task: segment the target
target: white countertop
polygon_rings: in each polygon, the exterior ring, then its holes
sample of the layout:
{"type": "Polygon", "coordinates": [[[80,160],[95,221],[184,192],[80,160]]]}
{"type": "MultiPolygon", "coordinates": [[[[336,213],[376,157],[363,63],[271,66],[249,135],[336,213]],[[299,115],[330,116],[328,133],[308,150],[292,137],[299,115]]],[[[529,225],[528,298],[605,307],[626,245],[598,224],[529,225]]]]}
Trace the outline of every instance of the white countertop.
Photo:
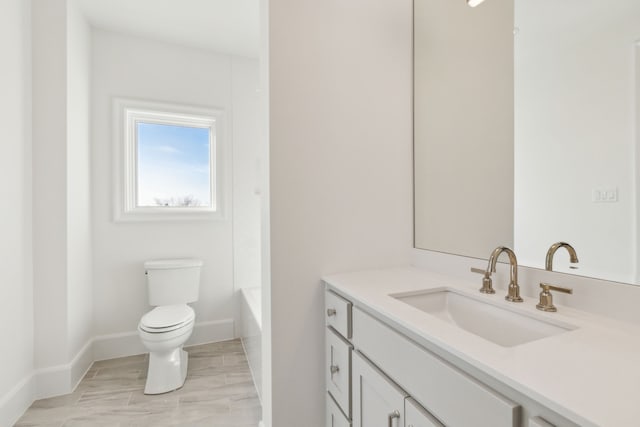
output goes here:
{"type": "Polygon", "coordinates": [[[411,338],[428,347],[436,346],[445,352],[451,354],[581,426],[640,427],[640,326],[611,319],[558,305],[558,313],[546,313],[535,309],[537,299],[527,297],[523,303],[511,303],[504,300],[504,292],[498,289],[496,295],[485,295],[478,292],[482,280],[473,282],[430,272],[422,269],[408,268],[369,271],[332,275],[323,278],[327,285],[353,302],[355,306],[368,312],[393,327],[410,332],[411,338]],[[388,294],[430,289],[446,287],[500,304],[539,319],[550,319],[575,326],[575,330],[512,347],[503,347],[461,329],[396,299],[388,294]]]}

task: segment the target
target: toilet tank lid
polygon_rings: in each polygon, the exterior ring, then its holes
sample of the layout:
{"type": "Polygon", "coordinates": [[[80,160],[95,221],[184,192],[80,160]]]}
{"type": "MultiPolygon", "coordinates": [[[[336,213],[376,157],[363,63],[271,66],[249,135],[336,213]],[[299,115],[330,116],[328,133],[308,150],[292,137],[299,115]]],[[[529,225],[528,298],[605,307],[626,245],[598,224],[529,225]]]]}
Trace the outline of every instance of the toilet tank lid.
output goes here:
{"type": "Polygon", "coordinates": [[[159,269],[168,269],[185,268],[200,267],[203,265],[203,261],[199,259],[164,259],[160,260],[149,260],[144,263],[144,267],[146,270],[159,269]]]}

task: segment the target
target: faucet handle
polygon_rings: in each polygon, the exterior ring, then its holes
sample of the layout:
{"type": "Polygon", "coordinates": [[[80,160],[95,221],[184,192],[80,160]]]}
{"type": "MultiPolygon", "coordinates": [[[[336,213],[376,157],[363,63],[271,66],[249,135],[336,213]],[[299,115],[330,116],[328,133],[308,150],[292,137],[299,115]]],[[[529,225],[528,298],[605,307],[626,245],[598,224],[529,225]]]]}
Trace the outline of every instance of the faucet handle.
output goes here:
{"type": "Polygon", "coordinates": [[[564,287],[557,286],[546,283],[539,283],[542,290],[540,293],[540,300],[536,307],[538,309],[542,311],[551,312],[556,312],[557,308],[554,306],[552,297],[551,290],[569,294],[573,294],[573,289],[564,287]]]}
{"type": "Polygon", "coordinates": [[[485,270],[471,267],[470,271],[474,273],[483,274],[484,276],[482,282],[482,287],[479,291],[486,294],[495,294],[495,291],[492,286],[492,280],[490,276],[491,274],[490,270],[485,270]]]}

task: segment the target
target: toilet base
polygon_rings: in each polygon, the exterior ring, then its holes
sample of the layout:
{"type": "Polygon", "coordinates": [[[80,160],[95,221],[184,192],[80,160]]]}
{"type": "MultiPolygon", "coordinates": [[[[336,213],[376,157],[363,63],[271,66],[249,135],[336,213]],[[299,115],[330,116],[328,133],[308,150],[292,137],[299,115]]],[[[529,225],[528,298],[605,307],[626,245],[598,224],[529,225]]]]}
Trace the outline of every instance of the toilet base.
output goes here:
{"type": "Polygon", "coordinates": [[[188,363],[188,354],[181,346],[171,351],[165,352],[149,352],[149,364],[144,394],[159,394],[166,393],[181,388],[184,384],[186,378],[188,363]]]}

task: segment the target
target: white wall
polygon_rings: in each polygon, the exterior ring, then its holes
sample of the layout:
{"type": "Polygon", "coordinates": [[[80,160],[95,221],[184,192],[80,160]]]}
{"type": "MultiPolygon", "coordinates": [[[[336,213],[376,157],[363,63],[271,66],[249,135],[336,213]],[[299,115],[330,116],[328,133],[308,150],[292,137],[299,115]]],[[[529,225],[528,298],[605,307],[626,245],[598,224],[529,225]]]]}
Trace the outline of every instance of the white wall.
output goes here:
{"type": "Polygon", "coordinates": [[[271,380],[272,418],[264,420],[267,426],[288,427],[299,426],[318,427],[324,425],[324,325],[322,275],[342,271],[408,264],[412,238],[412,203],[411,38],[412,1],[408,0],[363,0],[353,1],[271,0],[269,8],[270,103],[271,303],[271,380]]]}
{"type": "Polygon", "coordinates": [[[261,293],[261,328],[262,332],[261,341],[261,376],[262,380],[260,385],[262,409],[262,427],[271,425],[272,415],[272,371],[271,367],[272,355],[271,339],[272,335],[271,320],[271,293],[270,206],[270,137],[270,123],[269,99],[270,85],[269,70],[270,66],[269,53],[270,38],[269,17],[269,0],[259,0],[260,16],[259,100],[260,109],[259,126],[264,142],[261,147],[260,154],[263,160],[258,171],[261,197],[260,203],[261,279],[262,284],[261,293]]]}
{"type": "Polygon", "coordinates": [[[70,2],[67,12],[67,170],[67,258],[68,289],[67,302],[68,351],[69,358],[73,358],[92,339],[93,314],[93,290],[91,269],[92,265],[90,175],[90,142],[89,138],[91,35],[89,26],[81,13],[70,2]]]}
{"type": "MultiPolygon", "coordinates": [[[[242,123],[242,111],[236,111],[233,106],[235,82],[252,80],[250,63],[224,55],[94,29],[93,35],[92,112],[92,163],[94,316],[97,339],[97,358],[117,355],[105,352],[118,351],[122,354],[143,350],[135,331],[141,316],[149,310],[142,263],[149,258],[196,257],[204,259],[200,299],[194,306],[198,318],[193,340],[206,341],[233,337],[233,319],[237,314],[234,303],[231,185],[231,141],[227,141],[225,187],[226,219],[213,221],[156,222],[151,223],[114,223],[112,219],[112,102],[114,96],[224,109],[228,119],[242,123]],[[122,336],[113,336],[122,333],[130,346],[114,349],[122,336]],[[237,80],[231,79],[234,68],[242,71],[237,80]]],[[[234,127],[235,132],[250,143],[253,134],[234,127]]],[[[240,110],[252,101],[244,98],[240,110]]]]}
{"type": "Polygon", "coordinates": [[[92,361],[90,349],[92,327],[91,304],[92,299],[91,268],[88,132],[89,120],[89,33],[87,25],[70,0],[33,1],[33,189],[35,365],[39,371],[36,379],[38,397],[70,392],[92,361]]]}
{"type": "Polygon", "coordinates": [[[35,351],[35,363],[37,368],[45,368],[67,364],[67,206],[66,175],[67,101],[66,0],[33,0],[33,129],[33,224],[35,351]]]}
{"type": "Polygon", "coordinates": [[[257,287],[261,285],[260,270],[261,265],[260,234],[260,197],[259,192],[260,182],[259,167],[265,161],[261,159],[261,149],[265,141],[259,125],[261,109],[258,90],[259,85],[258,60],[235,57],[232,61],[232,91],[233,187],[233,247],[234,281],[236,290],[247,287],[257,287]]]}
{"type": "Polygon", "coordinates": [[[2,237],[0,245],[0,264],[3,274],[0,295],[0,334],[3,338],[2,348],[3,352],[0,368],[0,425],[11,425],[31,401],[29,380],[33,369],[33,341],[34,335],[33,304],[31,200],[32,191],[31,170],[31,106],[30,3],[22,0],[8,0],[0,3],[0,50],[3,60],[0,69],[0,125],[2,129],[2,154],[0,158],[0,193],[5,207],[2,211],[0,223],[0,233],[2,237]]]}
{"type": "MultiPolygon", "coordinates": [[[[515,244],[520,264],[542,267],[548,246],[558,240],[569,241],[576,249],[580,260],[578,274],[625,282],[635,282],[636,244],[636,150],[637,138],[634,46],[640,37],[639,21],[640,9],[638,2],[626,2],[628,11],[616,20],[607,21],[610,15],[623,8],[623,1],[614,8],[596,2],[584,8],[600,8],[581,22],[583,11],[579,13],[572,7],[562,7],[551,1],[517,2],[515,23],[521,27],[516,38],[515,156],[516,166],[515,244]],[[618,189],[618,203],[592,203],[592,190],[597,187],[614,187],[618,189]],[[547,16],[549,4],[554,4],[554,17],[547,16]]],[[[554,267],[568,272],[568,255],[563,250],[557,257],[554,267]]]]}

